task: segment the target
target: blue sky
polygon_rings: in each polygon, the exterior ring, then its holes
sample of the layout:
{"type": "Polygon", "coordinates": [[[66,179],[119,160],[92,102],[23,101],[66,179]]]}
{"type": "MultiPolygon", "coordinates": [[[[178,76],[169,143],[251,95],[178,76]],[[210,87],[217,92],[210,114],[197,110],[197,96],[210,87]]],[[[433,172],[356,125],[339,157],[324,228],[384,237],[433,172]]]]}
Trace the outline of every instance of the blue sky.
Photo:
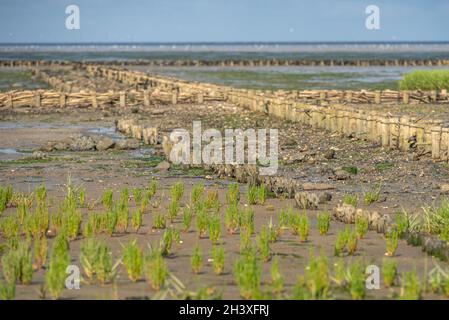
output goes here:
{"type": "Polygon", "coordinates": [[[289,0],[119,0],[0,0],[0,42],[154,42],[183,42],[282,41],[449,41],[449,0],[317,0],[313,1],[289,0]],[[65,7],[71,4],[79,5],[81,13],[81,30],[66,30],[65,25],[66,16],[65,7]],[[380,30],[370,31],[365,28],[365,7],[371,4],[377,5],[380,9],[380,30]]]}

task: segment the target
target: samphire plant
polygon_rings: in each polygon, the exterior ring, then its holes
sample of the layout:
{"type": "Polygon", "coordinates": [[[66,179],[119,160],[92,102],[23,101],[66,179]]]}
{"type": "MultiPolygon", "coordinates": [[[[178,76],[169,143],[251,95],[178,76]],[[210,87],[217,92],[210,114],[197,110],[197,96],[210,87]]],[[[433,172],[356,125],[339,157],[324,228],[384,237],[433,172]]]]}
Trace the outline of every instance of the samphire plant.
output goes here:
{"type": "Polygon", "coordinates": [[[421,298],[421,294],[422,290],[420,281],[418,276],[416,272],[413,271],[402,273],[401,282],[400,299],[405,300],[418,300],[421,298]]]}
{"type": "Polygon", "coordinates": [[[188,205],[183,208],[183,226],[184,232],[188,232],[191,226],[193,216],[193,212],[192,208],[188,205]]]}
{"type": "Polygon", "coordinates": [[[328,212],[324,212],[322,213],[318,213],[317,218],[317,227],[321,236],[326,235],[328,232],[330,227],[331,217],[330,213],[328,212]]]}
{"type": "Polygon", "coordinates": [[[180,236],[179,231],[173,228],[168,228],[164,233],[162,237],[162,239],[160,243],[160,251],[163,256],[166,256],[171,254],[172,252],[172,248],[173,242],[179,242],[180,240],[180,236]]]}
{"type": "Polygon", "coordinates": [[[359,259],[349,265],[347,273],[347,279],[348,283],[349,291],[353,300],[360,300],[364,298],[366,294],[366,286],[365,282],[366,278],[365,271],[365,267],[363,263],[359,259]]]}
{"type": "Polygon", "coordinates": [[[341,256],[343,253],[345,249],[348,242],[349,237],[350,233],[350,230],[347,226],[343,231],[339,231],[337,235],[336,244],[335,242],[334,252],[335,256],[341,256]]]}
{"type": "Polygon", "coordinates": [[[184,184],[182,181],[178,181],[171,187],[170,192],[172,200],[172,201],[179,202],[181,199],[184,193],[184,184]]]}
{"type": "Polygon", "coordinates": [[[198,244],[194,249],[193,252],[191,259],[191,263],[192,271],[196,274],[197,274],[201,271],[203,263],[203,257],[201,249],[198,244]]]}
{"type": "Polygon", "coordinates": [[[216,244],[219,242],[221,235],[221,219],[219,214],[215,213],[214,213],[210,215],[209,220],[209,236],[212,243],[212,244],[216,244]]]}
{"type": "Polygon", "coordinates": [[[270,260],[271,256],[271,251],[269,243],[270,242],[269,235],[267,228],[264,226],[259,233],[257,240],[259,253],[262,259],[262,261],[266,262],[270,260]]]}
{"type": "Polygon", "coordinates": [[[142,219],[143,221],[142,212],[140,209],[138,209],[133,212],[131,220],[133,229],[137,234],[142,225],[142,219]]]}
{"type": "Polygon", "coordinates": [[[346,204],[350,205],[354,207],[357,207],[358,201],[358,195],[348,193],[344,195],[343,199],[343,203],[346,204]]]}
{"type": "Polygon", "coordinates": [[[138,242],[134,239],[124,246],[123,249],[122,261],[126,269],[128,276],[131,281],[136,282],[141,278],[143,262],[143,257],[142,250],[137,243],[138,242]]]}
{"type": "Polygon", "coordinates": [[[261,277],[261,267],[259,262],[257,258],[257,254],[255,249],[249,249],[235,262],[234,267],[234,276],[238,286],[240,290],[240,295],[245,299],[250,299],[258,295],[260,291],[261,277]]]}
{"type": "Polygon", "coordinates": [[[258,189],[256,185],[249,185],[248,187],[247,196],[247,200],[249,205],[253,205],[257,203],[258,189]]]}
{"type": "Polygon", "coordinates": [[[105,208],[105,209],[110,210],[112,210],[113,204],[113,190],[109,189],[108,189],[104,191],[102,201],[105,208]]]}
{"type": "Polygon", "coordinates": [[[11,283],[17,281],[28,286],[31,282],[33,273],[32,262],[32,256],[30,248],[28,241],[24,242],[20,242],[15,250],[10,249],[3,255],[1,260],[3,269],[3,275],[7,283],[11,283]]]}
{"type": "Polygon", "coordinates": [[[40,237],[34,239],[34,263],[35,269],[40,269],[46,264],[47,258],[48,245],[46,237],[40,237]]]}
{"type": "Polygon", "coordinates": [[[273,259],[270,269],[271,283],[272,289],[274,293],[279,294],[283,291],[284,285],[284,278],[281,273],[279,269],[279,260],[277,256],[273,259]]]}
{"type": "Polygon", "coordinates": [[[225,215],[225,223],[228,233],[232,234],[236,233],[239,227],[240,223],[240,219],[239,208],[235,205],[230,205],[226,208],[225,215]]]}
{"type": "Polygon", "coordinates": [[[11,186],[5,187],[1,187],[0,185],[0,214],[5,210],[10,203],[12,199],[13,195],[13,190],[11,186]]]}
{"type": "Polygon", "coordinates": [[[164,214],[160,212],[155,212],[153,216],[153,221],[152,228],[155,229],[164,229],[166,226],[166,218],[164,214]]]}
{"type": "Polygon", "coordinates": [[[395,260],[385,258],[383,259],[382,272],[385,286],[388,287],[392,287],[394,284],[397,274],[397,264],[395,260]]]}
{"type": "Polygon", "coordinates": [[[56,237],[54,241],[50,258],[49,267],[46,272],[46,287],[53,299],[58,299],[62,292],[65,287],[65,280],[67,276],[66,271],[71,259],[69,252],[69,243],[63,232],[56,237]]]}
{"type": "Polygon", "coordinates": [[[369,221],[367,217],[363,216],[357,216],[355,222],[355,228],[358,238],[360,239],[364,238],[369,228],[369,221]]]}
{"type": "Polygon", "coordinates": [[[386,234],[386,255],[390,257],[392,257],[394,256],[398,246],[398,232],[397,230],[393,230],[386,234]]]}
{"type": "Polygon", "coordinates": [[[144,270],[145,276],[147,281],[151,286],[154,289],[158,291],[165,285],[168,274],[168,270],[167,265],[162,254],[159,250],[151,250],[150,248],[150,253],[145,257],[144,270]]]}
{"type": "Polygon", "coordinates": [[[85,274],[89,282],[99,281],[97,282],[102,285],[114,280],[118,263],[113,266],[112,257],[112,253],[111,251],[105,242],[95,238],[87,238],[82,244],[80,250],[80,262],[83,268],[85,274]]]}
{"type": "Polygon", "coordinates": [[[225,256],[225,252],[223,246],[216,246],[216,245],[212,247],[212,255],[211,253],[213,267],[215,274],[219,275],[223,273],[224,268],[225,256]]]}
{"type": "Polygon", "coordinates": [[[323,255],[316,257],[312,250],[310,253],[308,265],[305,269],[304,282],[307,288],[312,299],[326,299],[329,295],[330,283],[329,264],[327,258],[323,255]]]}
{"type": "Polygon", "coordinates": [[[227,202],[231,207],[231,205],[238,206],[238,205],[240,198],[240,194],[239,185],[236,183],[230,183],[228,187],[228,191],[226,197],[227,202]]]}
{"type": "Polygon", "coordinates": [[[192,188],[190,196],[190,203],[194,208],[200,202],[201,202],[203,196],[204,190],[204,184],[202,183],[198,183],[200,184],[195,184],[192,188]]]}

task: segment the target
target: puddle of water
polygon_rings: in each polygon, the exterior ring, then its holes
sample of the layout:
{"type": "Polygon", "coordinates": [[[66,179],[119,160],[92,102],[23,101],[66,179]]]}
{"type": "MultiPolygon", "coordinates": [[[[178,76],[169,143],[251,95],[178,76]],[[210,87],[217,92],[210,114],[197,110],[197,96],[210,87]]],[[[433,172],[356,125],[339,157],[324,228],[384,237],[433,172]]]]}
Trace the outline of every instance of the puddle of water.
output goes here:
{"type": "Polygon", "coordinates": [[[126,138],[120,133],[115,130],[115,127],[96,127],[94,128],[88,129],[88,131],[89,133],[98,134],[102,135],[107,136],[116,140],[122,140],[126,138]]]}
{"type": "Polygon", "coordinates": [[[24,180],[21,182],[34,183],[38,183],[40,184],[44,182],[46,180],[43,177],[39,176],[29,176],[24,180]]]}
{"type": "Polygon", "coordinates": [[[0,153],[5,154],[22,154],[16,150],[17,149],[9,148],[0,148],[0,153]]]}
{"type": "Polygon", "coordinates": [[[0,160],[13,160],[21,158],[24,154],[25,153],[20,152],[13,148],[0,148],[0,160]]]}
{"type": "Polygon", "coordinates": [[[5,129],[21,129],[25,128],[30,129],[30,128],[43,129],[60,129],[62,128],[72,130],[78,130],[82,132],[87,132],[87,134],[94,134],[106,136],[111,138],[115,140],[122,140],[127,138],[124,135],[116,131],[115,127],[105,127],[97,126],[81,125],[83,124],[77,125],[58,124],[40,123],[30,123],[8,122],[0,122],[0,130],[5,129]]]}
{"type": "Polygon", "coordinates": [[[154,153],[154,149],[152,148],[139,148],[141,149],[133,150],[131,153],[132,156],[136,158],[142,158],[151,157],[154,153]]]}
{"type": "Polygon", "coordinates": [[[72,129],[87,130],[87,132],[94,134],[99,134],[108,136],[112,138],[119,139],[124,139],[124,136],[120,133],[115,131],[115,127],[105,127],[97,126],[81,125],[83,124],[77,125],[68,125],[63,123],[59,124],[41,123],[27,123],[11,122],[5,121],[7,122],[0,122],[0,129],[16,129],[27,128],[50,129],[61,129],[59,128],[72,129]]]}

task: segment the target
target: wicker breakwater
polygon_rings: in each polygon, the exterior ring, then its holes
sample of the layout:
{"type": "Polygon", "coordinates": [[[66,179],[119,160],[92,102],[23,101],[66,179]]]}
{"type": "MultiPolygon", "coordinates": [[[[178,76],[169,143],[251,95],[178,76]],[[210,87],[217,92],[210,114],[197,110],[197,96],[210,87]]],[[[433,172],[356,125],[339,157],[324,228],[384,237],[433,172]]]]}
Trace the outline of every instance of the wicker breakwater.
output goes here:
{"type": "MultiPolygon", "coordinates": [[[[298,122],[331,132],[337,132],[374,142],[383,147],[408,151],[412,148],[420,147],[426,152],[430,153],[434,160],[448,161],[449,139],[449,124],[439,120],[427,120],[419,119],[406,115],[385,114],[385,112],[372,111],[360,109],[355,105],[345,105],[337,103],[332,103],[324,105],[319,104],[315,105],[302,102],[291,92],[270,92],[255,90],[236,89],[231,87],[197,83],[158,76],[148,75],[142,72],[107,68],[94,65],[86,65],[86,69],[91,75],[103,76],[130,84],[137,83],[147,83],[151,86],[162,87],[166,90],[173,91],[178,93],[194,91],[196,95],[215,94],[219,93],[223,99],[239,106],[278,117],[287,121],[298,122]]],[[[436,103],[449,103],[447,93],[444,91],[437,95],[436,103]]],[[[407,92],[399,92],[403,102],[410,102],[410,97],[414,95],[407,92]]],[[[322,99],[326,98],[323,94],[319,94],[322,99]]],[[[435,93],[426,93],[432,95],[435,93]]]]}
{"type": "MultiPolygon", "coordinates": [[[[340,66],[363,67],[377,66],[388,67],[403,67],[426,66],[449,66],[449,59],[223,59],[213,59],[209,60],[201,59],[194,60],[186,59],[137,59],[133,60],[97,61],[96,64],[107,65],[119,65],[123,66],[128,65],[140,65],[162,67],[204,66],[225,67],[246,67],[269,66],[340,66]]],[[[77,61],[39,60],[0,60],[0,67],[15,67],[20,66],[24,67],[47,66],[61,66],[75,64],[82,64],[82,61],[77,61]]]]}
{"type": "MultiPolygon", "coordinates": [[[[446,91],[419,92],[397,91],[380,92],[352,91],[269,91],[240,89],[227,86],[193,82],[155,75],[150,75],[142,72],[91,64],[66,65],[84,69],[91,77],[104,77],[127,84],[131,87],[141,87],[147,89],[115,92],[78,92],[68,93],[63,90],[64,82],[56,77],[44,78],[55,87],[59,86],[59,92],[40,90],[34,91],[8,92],[0,94],[0,105],[12,107],[24,105],[47,106],[71,106],[90,105],[94,107],[111,104],[116,104],[122,107],[138,104],[148,106],[154,102],[167,104],[186,103],[203,103],[207,101],[227,101],[241,107],[268,114],[288,121],[297,122],[331,132],[337,132],[376,143],[382,147],[409,151],[414,148],[421,148],[424,153],[430,153],[432,158],[437,161],[448,161],[449,145],[449,123],[436,119],[419,119],[406,114],[392,114],[358,108],[356,102],[385,104],[394,103],[415,104],[424,103],[448,104],[449,100],[446,91]]],[[[37,73],[42,72],[36,68],[37,73]]]]}

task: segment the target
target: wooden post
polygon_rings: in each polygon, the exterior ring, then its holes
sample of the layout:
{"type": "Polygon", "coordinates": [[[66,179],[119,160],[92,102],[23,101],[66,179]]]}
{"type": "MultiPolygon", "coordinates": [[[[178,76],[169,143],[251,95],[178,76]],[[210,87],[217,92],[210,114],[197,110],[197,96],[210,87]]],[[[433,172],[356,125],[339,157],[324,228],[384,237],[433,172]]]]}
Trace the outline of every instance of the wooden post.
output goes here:
{"type": "Polygon", "coordinates": [[[330,111],[330,117],[331,115],[330,123],[331,121],[330,130],[332,132],[336,132],[338,130],[337,115],[337,110],[334,108],[332,108],[328,111],[330,111]]]}
{"type": "Polygon", "coordinates": [[[204,101],[204,97],[202,92],[198,92],[197,95],[197,103],[202,104],[204,101]]]}
{"type": "Polygon", "coordinates": [[[391,149],[395,149],[399,148],[399,130],[400,126],[399,125],[399,121],[400,121],[398,117],[391,117],[389,123],[389,133],[390,131],[389,137],[390,135],[389,141],[389,145],[391,149]]]}
{"type": "Polygon", "coordinates": [[[409,104],[410,100],[409,92],[407,91],[403,91],[402,94],[402,100],[403,104],[409,104]]]}
{"type": "Polygon", "coordinates": [[[96,92],[93,92],[91,96],[92,107],[94,108],[98,108],[98,104],[96,92]]]}
{"type": "Polygon", "coordinates": [[[410,117],[408,116],[402,116],[400,120],[400,135],[399,144],[400,150],[407,151],[408,151],[409,147],[409,145],[408,141],[410,137],[410,133],[409,135],[410,129],[409,125],[410,121],[410,117]]]}
{"type": "Polygon", "coordinates": [[[376,91],[374,94],[374,103],[377,104],[381,104],[381,91],[376,91]]]}
{"type": "Polygon", "coordinates": [[[431,102],[436,102],[437,100],[437,91],[435,90],[431,90],[431,94],[430,96],[431,102]]]}
{"type": "Polygon", "coordinates": [[[34,96],[34,106],[37,107],[41,107],[41,94],[40,92],[36,92],[34,96]]]}
{"type": "Polygon", "coordinates": [[[119,106],[121,107],[125,107],[126,105],[126,92],[122,91],[119,94],[119,106]]]}
{"type": "Polygon", "coordinates": [[[65,108],[66,106],[66,99],[67,97],[65,93],[60,93],[59,102],[61,108],[65,108]]]}
{"type": "Polygon", "coordinates": [[[440,153],[441,133],[441,126],[433,126],[431,130],[431,149],[432,159],[434,159],[435,160],[440,158],[440,153]]]}
{"type": "Polygon", "coordinates": [[[337,126],[338,132],[343,133],[344,133],[344,110],[343,112],[342,108],[338,108],[337,111],[337,126]]]}
{"type": "Polygon", "coordinates": [[[441,100],[445,101],[447,98],[447,89],[442,89],[440,93],[440,96],[441,100]]]}
{"type": "Polygon", "coordinates": [[[356,125],[356,137],[360,139],[363,139],[365,129],[364,124],[364,120],[365,114],[364,116],[363,110],[358,110],[357,114],[356,125]]]}
{"type": "Polygon", "coordinates": [[[357,136],[358,136],[357,123],[357,114],[354,109],[353,111],[349,110],[351,111],[348,111],[349,117],[349,132],[350,134],[354,134],[357,136]]]}
{"type": "Polygon", "coordinates": [[[440,159],[443,160],[447,161],[448,159],[449,153],[448,155],[449,149],[448,150],[449,138],[449,128],[447,127],[443,127],[442,130],[441,134],[440,153],[440,159]]]}
{"type": "Polygon", "coordinates": [[[172,94],[172,104],[175,105],[178,103],[178,93],[177,91],[173,91],[172,94]]]}
{"type": "Polygon", "coordinates": [[[143,96],[144,106],[146,106],[146,107],[150,106],[150,91],[148,90],[144,90],[143,92],[143,96]]]}
{"type": "Polygon", "coordinates": [[[353,102],[352,101],[352,91],[347,91],[346,94],[346,101],[349,103],[353,102]]]}
{"type": "Polygon", "coordinates": [[[8,105],[11,109],[12,108],[14,107],[13,98],[13,94],[15,93],[9,93],[8,96],[8,105]]]}
{"type": "Polygon", "coordinates": [[[389,142],[390,136],[390,126],[388,117],[381,117],[381,144],[383,148],[388,147],[390,144],[390,140],[389,142]]]}
{"type": "Polygon", "coordinates": [[[327,98],[327,92],[325,91],[320,91],[320,103],[322,104],[327,98]]]}

